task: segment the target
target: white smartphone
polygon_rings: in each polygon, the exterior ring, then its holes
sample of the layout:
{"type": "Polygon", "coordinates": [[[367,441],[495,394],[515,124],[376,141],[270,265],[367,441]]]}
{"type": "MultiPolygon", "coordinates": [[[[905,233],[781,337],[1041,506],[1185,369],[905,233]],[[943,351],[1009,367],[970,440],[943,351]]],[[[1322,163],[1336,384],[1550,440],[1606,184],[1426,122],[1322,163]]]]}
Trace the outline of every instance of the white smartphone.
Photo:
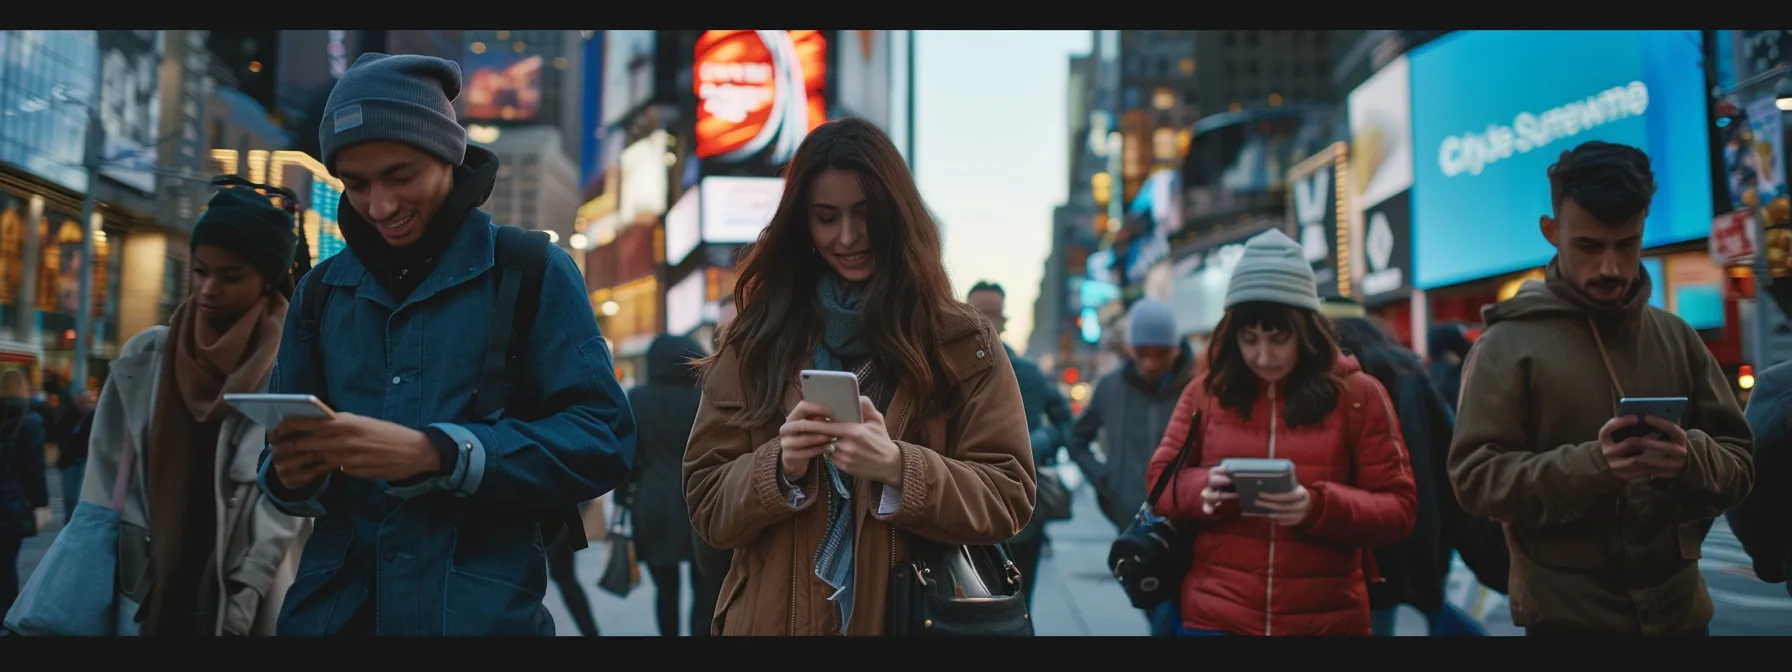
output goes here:
{"type": "Polygon", "coordinates": [[[820,370],[803,370],[800,374],[804,400],[827,407],[829,416],[835,423],[857,423],[863,421],[860,414],[858,380],[854,374],[847,372],[820,370]]]}
{"type": "Polygon", "coordinates": [[[270,430],[276,428],[287,418],[334,418],[334,411],[314,396],[306,394],[225,394],[223,400],[247,418],[270,430]]]}

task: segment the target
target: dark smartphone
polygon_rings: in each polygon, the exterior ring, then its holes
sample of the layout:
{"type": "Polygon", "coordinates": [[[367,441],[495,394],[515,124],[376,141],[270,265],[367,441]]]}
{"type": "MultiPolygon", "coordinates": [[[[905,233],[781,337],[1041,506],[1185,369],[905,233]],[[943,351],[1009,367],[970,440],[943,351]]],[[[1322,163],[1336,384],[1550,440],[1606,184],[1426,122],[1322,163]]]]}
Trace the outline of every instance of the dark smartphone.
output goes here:
{"type": "Polygon", "coordinates": [[[1640,421],[1636,424],[1613,432],[1613,443],[1620,442],[1635,437],[1653,437],[1661,440],[1661,431],[1643,421],[1649,417],[1656,417],[1678,425],[1682,424],[1684,412],[1688,399],[1684,397],[1665,397],[1661,398],[1625,398],[1620,400],[1618,413],[1619,417],[1636,415],[1640,421]]]}
{"type": "Polygon", "coordinates": [[[1296,482],[1293,463],[1286,459],[1226,458],[1220,464],[1231,479],[1238,498],[1241,514],[1253,516],[1267,516],[1273,513],[1257,504],[1257,496],[1264,493],[1285,493],[1295,490],[1296,482]]]}

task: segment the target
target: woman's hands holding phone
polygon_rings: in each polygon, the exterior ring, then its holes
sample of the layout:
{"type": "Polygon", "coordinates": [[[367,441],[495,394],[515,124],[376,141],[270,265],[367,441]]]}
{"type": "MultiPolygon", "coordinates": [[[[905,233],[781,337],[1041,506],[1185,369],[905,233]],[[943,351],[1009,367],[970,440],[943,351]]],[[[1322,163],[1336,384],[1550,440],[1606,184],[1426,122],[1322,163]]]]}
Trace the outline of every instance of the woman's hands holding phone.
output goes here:
{"type": "Polygon", "coordinates": [[[780,429],[781,463],[787,479],[803,479],[813,457],[820,454],[829,458],[838,469],[850,475],[900,487],[902,480],[902,462],[901,451],[890,438],[883,415],[879,413],[868,397],[859,396],[861,422],[851,423],[833,422],[826,414],[828,409],[819,404],[808,401],[799,402],[780,429]]]}
{"type": "Polygon", "coordinates": [[[793,482],[805,478],[811,461],[823,451],[830,442],[830,436],[813,431],[813,427],[826,419],[827,408],[820,404],[805,400],[799,402],[792,410],[779,430],[780,464],[786,479],[793,482]]]}
{"type": "Polygon", "coordinates": [[[1209,469],[1208,474],[1208,483],[1202,491],[1203,513],[1207,515],[1213,515],[1226,501],[1235,501],[1239,495],[1233,490],[1233,482],[1223,466],[1216,466],[1209,469]]]}
{"type": "Polygon", "coordinates": [[[1294,490],[1281,493],[1259,493],[1256,498],[1257,506],[1272,512],[1270,516],[1280,526],[1292,526],[1303,522],[1311,511],[1311,499],[1309,491],[1303,486],[1296,484],[1294,490]]]}

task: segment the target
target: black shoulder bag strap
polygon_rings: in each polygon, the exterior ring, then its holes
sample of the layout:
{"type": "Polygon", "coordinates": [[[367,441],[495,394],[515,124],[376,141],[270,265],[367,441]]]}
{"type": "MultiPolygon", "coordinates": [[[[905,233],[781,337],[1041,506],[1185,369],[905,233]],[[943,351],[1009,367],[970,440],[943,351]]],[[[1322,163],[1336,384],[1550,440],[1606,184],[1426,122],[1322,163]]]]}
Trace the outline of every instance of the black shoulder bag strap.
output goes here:
{"type": "Polygon", "coordinates": [[[1152,515],[1156,504],[1168,485],[1187,463],[1192,449],[1199,435],[1203,430],[1202,422],[1204,410],[1198,406],[1194,414],[1182,444],[1176,456],[1159,476],[1152,488],[1142,509],[1137,515],[1137,520],[1142,521],[1152,515]]]}

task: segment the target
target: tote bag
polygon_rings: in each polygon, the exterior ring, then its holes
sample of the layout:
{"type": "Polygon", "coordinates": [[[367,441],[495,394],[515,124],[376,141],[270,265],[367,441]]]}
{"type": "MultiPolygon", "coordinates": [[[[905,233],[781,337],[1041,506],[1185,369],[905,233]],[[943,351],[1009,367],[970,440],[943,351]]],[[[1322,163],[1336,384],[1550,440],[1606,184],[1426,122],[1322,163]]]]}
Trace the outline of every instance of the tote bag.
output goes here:
{"type": "Polygon", "coordinates": [[[135,445],[127,430],[124,441],[124,449],[108,507],[84,501],[78,503],[68,524],[64,527],[4,618],[4,626],[15,633],[28,636],[133,636],[139,633],[135,618],[138,605],[118,592],[116,579],[120,522],[119,516],[135,460],[135,445]]]}

